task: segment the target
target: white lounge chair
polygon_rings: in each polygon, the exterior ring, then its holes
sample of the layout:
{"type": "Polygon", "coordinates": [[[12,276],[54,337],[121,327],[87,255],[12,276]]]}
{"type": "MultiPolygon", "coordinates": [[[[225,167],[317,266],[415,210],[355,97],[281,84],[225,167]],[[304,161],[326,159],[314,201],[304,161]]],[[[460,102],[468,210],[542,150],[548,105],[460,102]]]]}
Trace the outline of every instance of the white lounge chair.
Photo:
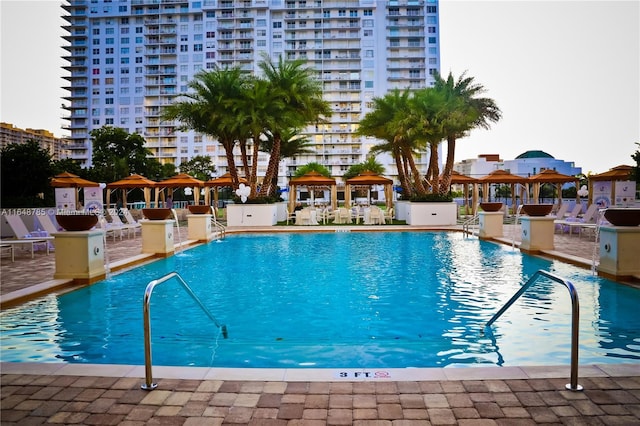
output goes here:
{"type": "Polygon", "coordinates": [[[124,225],[132,226],[134,231],[134,237],[136,232],[140,232],[141,234],[142,225],[136,220],[128,209],[123,207],[120,210],[125,220],[123,221],[124,225]]]}
{"type": "Polygon", "coordinates": [[[33,250],[45,249],[48,254],[51,247],[50,242],[55,238],[48,235],[36,236],[32,235],[19,215],[5,214],[3,217],[5,221],[9,226],[14,234],[15,238],[14,240],[3,240],[3,244],[18,245],[22,247],[30,246],[33,258],[33,250]]]}
{"type": "Polygon", "coordinates": [[[578,235],[582,226],[586,224],[595,224],[597,219],[598,213],[598,204],[591,204],[588,208],[584,215],[575,219],[570,219],[563,221],[562,226],[566,227],[570,235],[573,234],[574,229],[578,231],[578,235]]]}
{"type": "Polygon", "coordinates": [[[135,238],[136,227],[142,227],[139,224],[133,225],[126,224],[123,222],[118,214],[117,209],[109,208],[107,210],[109,214],[111,221],[111,225],[114,229],[116,228],[120,228],[122,232],[127,232],[127,239],[133,234],[135,238]]]}
{"type": "Polygon", "coordinates": [[[56,225],[53,221],[50,216],[46,215],[35,215],[38,222],[44,231],[46,231],[49,235],[60,232],[64,229],[56,225]]]}

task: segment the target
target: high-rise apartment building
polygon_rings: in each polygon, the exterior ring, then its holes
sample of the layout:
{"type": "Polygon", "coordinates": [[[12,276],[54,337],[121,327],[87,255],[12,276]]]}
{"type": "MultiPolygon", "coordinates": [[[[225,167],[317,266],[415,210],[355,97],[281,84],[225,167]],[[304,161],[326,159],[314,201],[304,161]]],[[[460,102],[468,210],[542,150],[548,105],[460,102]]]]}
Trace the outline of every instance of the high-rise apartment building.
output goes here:
{"type": "MultiPolygon", "coordinates": [[[[314,161],[327,166],[334,176],[340,176],[352,165],[362,162],[375,140],[354,135],[360,120],[372,107],[372,98],[382,96],[394,88],[421,88],[433,84],[433,74],[439,70],[439,29],[437,0],[112,0],[67,0],[63,6],[67,35],[68,102],[71,157],[88,166],[91,161],[90,131],[105,125],[120,127],[143,135],[151,152],[163,163],[170,162],[177,165],[197,155],[211,155],[220,174],[227,172],[223,148],[208,136],[195,133],[178,131],[176,123],[161,120],[161,109],[187,90],[187,84],[197,72],[220,66],[238,66],[248,72],[259,72],[258,63],[265,53],[273,58],[305,59],[322,82],[324,96],[334,111],[329,123],[308,127],[306,135],[315,147],[314,154],[283,160],[280,175],[285,177],[298,166],[314,161]]],[[[378,157],[387,169],[387,175],[396,175],[395,165],[390,158],[378,157]]],[[[265,174],[268,158],[259,156],[259,177],[265,174]]],[[[419,161],[426,170],[427,158],[426,153],[419,161]]]]}
{"type": "Polygon", "coordinates": [[[49,152],[53,160],[58,160],[65,157],[67,154],[64,149],[64,140],[60,138],[55,137],[55,135],[49,131],[44,129],[30,129],[32,128],[23,129],[16,127],[10,123],[0,122],[0,148],[4,148],[10,144],[22,144],[32,140],[38,143],[41,148],[49,152]]]}

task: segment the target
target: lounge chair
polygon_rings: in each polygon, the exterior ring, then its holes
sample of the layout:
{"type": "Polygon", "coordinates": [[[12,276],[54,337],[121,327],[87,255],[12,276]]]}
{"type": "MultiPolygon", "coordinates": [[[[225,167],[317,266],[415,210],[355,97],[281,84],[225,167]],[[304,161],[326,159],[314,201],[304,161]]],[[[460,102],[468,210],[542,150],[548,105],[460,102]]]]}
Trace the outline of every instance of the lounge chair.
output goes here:
{"type": "Polygon", "coordinates": [[[9,225],[11,229],[14,234],[16,239],[33,239],[33,238],[52,241],[54,237],[47,234],[46,232],[42,233],[44,235],[33,235],[38,233],[37,231],[31,232],[28,230],[25,224],[19,215],[4,215],[5,220],[9,225]]]}
{"type": "Polygon", "coordinates": [[[35,236],[30,232],[19,215],[13,215],[7,214],[3,216],[5,221],[9,226],[14,234],[15,238],[1,241],[3,245],[8,245],[25,247],[30,246],[32,258],[35,250],[44,249],[48,254],[51,246],[50,243],[55,237],[49,235],[35,236]]]}
{"type": "Polygon", "coordinates": [[[566,231],[568,231],[570,235],[573,234],[574,229],[578,231],[578,235],[580,232],[581,226],[588,224],[595,224],[597,220],[598,214],[598,204],[591,204],[588,208],[584,215],[575,219],[569,219],[562,221],[562,225],[566,231]]]}
{"type": "Polygon", "coordinates": [[[124,222],[123,220],[124,225],[132,226],[134,230],[134,235],[135,237],[135,232],[141,232],[142,225],[136,220],[128,209],[123,207],[120,210],[124,218],[124,222]]]}
{"type": "Polygon", "coordinates": [[[554,214],[553,212],[551,216],[555,216],[557,219],[562,220],[564,219],[566,214],[568,211],[569,207],[569,203],[562,203],[554,214]]]}
{"type": "Polygon", "coordinates": [[[138,224],[134,225],[125,224],[121,219],[116,209],[112,208],[107,209],[107,210],[111,219],[111,224],[113,228],[120,228],[124,232],[126,231],[128,239],[133,233],[135,238],[136,228],[141,228],[141,225],[138,224]]]}
{"type": "Polygon", "coordinates": [[[49,235],[60,232],[64,229],[56,225],[53,221],[50,216],[46,215],[35,215],[38,222],[44,231],[46,231],[49,235]]]}
{"type": "Polygon", "coordinates": [[[580,203],[576,203],[576,204],[569,214],[563,218],[559,217],[554,221],[555,227],[555,231],[560,231],[560,234],[569,230],[567,223],[569,222],[573,222],[577,220],[578,216],[582,210],[582,206],[580,203]]]}

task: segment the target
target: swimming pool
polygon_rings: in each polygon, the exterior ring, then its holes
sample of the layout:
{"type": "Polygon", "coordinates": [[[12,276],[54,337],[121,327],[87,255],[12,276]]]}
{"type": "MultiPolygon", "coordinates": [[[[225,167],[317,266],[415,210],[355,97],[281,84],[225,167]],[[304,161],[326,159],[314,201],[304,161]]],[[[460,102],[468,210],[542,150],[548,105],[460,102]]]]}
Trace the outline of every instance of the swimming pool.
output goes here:
{"type": "Polygon", "coordinates": [[[229,236],[223,241],[199,246],[59,297],[47,296],[1,313],[2,360],[110,364],[144,364],[142,317],[142,299],[146,284],[176,269],[217,319],[229,328],[228,340],[176,282],[168,281],[154,289],[151,308],[154,365],[233,367],[324,368],[382,368],[493,365],[556,365],[569,363],[571,309],[568,291],[559,284],[540,280],[493,325],[491,333],[484,333],[484,323],[540,268],[572,281],[579,293],[581,308],[580,335],[580,363],[640,362],[640,319],[636,313],[640,300],[640,291],[591,275],[588,270],[523,254],[517,249],[447,232],[365,232],[359,233],[250,234],[229,236]]]}

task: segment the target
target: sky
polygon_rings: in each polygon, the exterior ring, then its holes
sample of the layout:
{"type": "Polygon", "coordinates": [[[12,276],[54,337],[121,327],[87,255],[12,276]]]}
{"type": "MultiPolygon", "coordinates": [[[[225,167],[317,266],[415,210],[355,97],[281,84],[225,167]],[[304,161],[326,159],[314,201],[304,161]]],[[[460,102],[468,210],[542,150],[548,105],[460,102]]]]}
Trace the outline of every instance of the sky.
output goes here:
{"type": "MultiPolygon", "coordinates": [[[[445,76],[451,72],[456,79],[464,73],[487,90],[482,95],[494,100],[502,112],[502,118],[488,130],[476,129],[456,143],[456,161],[475,158],[481,154],[496,154],[508,161],[528,150],[541,150],[560,160],[571,161],[585,173],[600,173],[622,164],[634,164],[631,155],[639,150],[640,136],[640,1],[514,0],[482,1],[440,0],[441,73],[445,76]]],[[[65,85],[62,55],[65,56],[60,1],[0,0],[0,120],[22,128],[46,129],[58,136],[68,135],[61,128],[66,122],[61,118],[68,113],[61,108],[66,91],[60,88],[65,85]]]]}

